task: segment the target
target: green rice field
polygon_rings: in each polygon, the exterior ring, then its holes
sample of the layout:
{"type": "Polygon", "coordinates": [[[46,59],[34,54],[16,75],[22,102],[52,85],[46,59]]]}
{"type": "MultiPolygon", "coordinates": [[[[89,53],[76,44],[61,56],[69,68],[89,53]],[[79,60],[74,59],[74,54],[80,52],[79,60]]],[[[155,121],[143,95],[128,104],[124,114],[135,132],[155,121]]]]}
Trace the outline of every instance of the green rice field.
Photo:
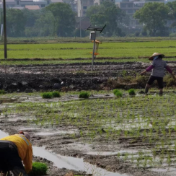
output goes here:
{"type": "MultiPolygon", "coordinates": [[[[91,43],[65,43],[43,44],[8,44],[7,49],[8,47],[8,58],[22,59],[27,58],[60,58],[64,59],[83,58],[91,58],[91,53],[93,46],[94,45],[90,42],[91,43]]],[[[150,56],[152,53],[157,52],[163,53],[167,56],[176,56],[176,42],[173,40],[162,40],[162,41],[140,42],[105,42],[101,44],[100,43],[99,52],[99,56],[97,57],[116,57],[114,58],[123,57],[134,57],[135,60],[139,60],[138,57],[143,56],[150,56]]],[[[2,59],[4,58],[3,53],[3,45],[0,45],[0,58],[2,59]]]]}

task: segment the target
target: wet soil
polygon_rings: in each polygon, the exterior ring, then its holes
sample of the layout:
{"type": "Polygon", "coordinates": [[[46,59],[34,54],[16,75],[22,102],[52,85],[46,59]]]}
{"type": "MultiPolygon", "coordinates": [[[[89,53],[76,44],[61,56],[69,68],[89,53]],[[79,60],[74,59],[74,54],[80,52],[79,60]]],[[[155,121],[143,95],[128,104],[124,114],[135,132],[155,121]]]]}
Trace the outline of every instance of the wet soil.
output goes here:
{"type": "MultiPolygon", "coordinates": [[[[21,91],[30,92],[42,90],[48,90],[59,89],[64,91],[75,90],[100,90],[104,89],[105,90],[115,88],[122,88],[126,89],[133,88],[140,88],[145,86],[145,83],[141,84],[137,82],[131,83],[127,82],[121,82],[116,78],[121,78],[125,76],[130,76],[135,78],[137,74],[138,74],[149,65],[149,63],[135,62],[126,62],[122,63],[108,62],[97,63],[94,64],[93,71],[90,63],[75,63],[71,64],[39,65],[8,65],[0,66],[0,89],[4,88],[5,90],[10,92],[14,91],[21,92],[21,91]],[[63,84],[60,83],[63,81],[63,84]]],[[[176,62],[171,62],[169,64],[174,71],[176,71],[176,62]]]]}
{"type": "MultiPolygon", "coordinates": [[[[0,130],[4,131],[10,134],[14,134],[21,130],[29,132],[31,135],[31,141],[33,146],[44,147],[48,150],[54,153],[59,154],[63,156],[69,156],[77,158],[83,158],[85,162],[87,162],[109,171],[123,174],[126,173],[127,175],[138,176],[159,176],[164,175],[168,176],[168,172],[159,173],[159,169],[151,172],[150,168],[135,168],[132,164],[117,157],[116,152],[122,152],[136,153],[136,149],[148,149],[151,147],[140,140],[136,140],[135,144],[130,143],[130,139],[120,138],[116,140],[106,141],[103,135],[95,137],[91,142],[77,132],[80,130],[71,125],[62,124],[58,125],[55,124],[51,126],[50,124],[42,127],[29,123],[29,120],[19,116],[19,117],[12,115],[5,116],[1,115],[0,122],[0,130]],[[75,133],[74,138],[72,135],[73,131],[75,133]]],[[[67,173],[71,171],[67,168],[58,168],[53,165],[53,163],[44,158],[36,157],[33,160],[45,162],[49,165],[49,170],[48,175],[64,176],[67,173]]],[[[87,174],[82,171],[75,170],[71,170],[74,174],[85,175],[87,174]]],[[[5,103],[1,105],[6,105],[6,101],[5,103]]],[[[81,126],[80,129],[84,129],[81,126]]]]}
{"type": "MultiPolygon", "coordinates": [[[[130,150],[135,153],[135,148],[150,149],[150,145],[140,140],[142,139],[136,139],[136,142],[132,144],[129,139],[125,139],[121,138],[117,140],[106,141],[102,136],[98,136],[90,142],[78,133],[79,129],[83,130],[85,127],[76,128],[71,125],[62,124],[58,125],[47,125],[43,127],[32,125],[29,120],[23,117],[5,116],[0,116],[0,129],[11,134],[17,133],[20,130],[30,132],[33,145],[39,147],[44,146],[46,149],[58,154],[65,156],[70,156],[85,159],[83,160],[97,166],[113,172],[124,173],[135,176],[155,176],[168,175],[168,173],[158,173],[159,169],[155,171],[150,171],[150,167],[146,169],[142,168],[136,168],[126,161],[120,160],[117,156],[116,152],[130,150]],[[73,138],[72,133],[76,133],[73,138]]],[[[113,84],[112,81],[117,82],[116,78],[118,77],[131,76],[136,77],[136,73],[139,73],[149,65],[147,63],[137,62],[115,63],[107,62],[109,63],[95,63],[94,69],[92,72],[90,64],[69,64],[47,65],[30,65],[26,66],[22,65],[14,66],[0,66],[0,88],[4,87],[8,91],[19,91],[31,92],[41,90],[48,90],[59,89],[64,91],[75,90],[97,90],[117,88],[140,88],[146,84],[142,85],[136,83],[132,84],[124,83],[113,84]],[[63,81],[63,85],[59,84],[63,81]],[[58,83],[57,86],[54,84],[58,83]]],[[[10,99],[6,98],[0,100],[1,105],[0,109],[3,108],[4,104],[16,102],[41,102],[58,101],[58,99],[46,100],[37,97],[33,99],[23,97],[23,98],[10,99]]],[[[60,169],[54,166],[52,162],[44,160],[39,157],[34,160],[41,160],[47,163],[50,166],[48,175],[52,175],[61,176],[71,171],[69,169],[65,168],[60,169]]],[[[63,98],[59,101],[69,101],[79,99],[75,96],[63,98]]],[[[87,175],[83,172],[73,170],[73,173],[81,175],[87,175]]],[[[175,72],[176,62],[171,62],[170,65],[175,72]]],[[[111,96],[96,96],[99,98],[113,98],[112,94],[111,96]]],[[[96,97],[90,97],[95,99],[96,97]]]]}
{"type": "MultiPolygon", "coordinates": [[[[45,136],[41,135],[36,135],[38,131],[47,131],[49,130],[35,127],[37,126],[29,127],[25,121],[21,121],[17,120],[14,126],[9,122],[4,121],[4,122],[1,121],[0,129],[10,133],[11,134],[17,133],[20,129],[21,130],[29,132],[32,136],[32,144],[36,146],[45,146],[46,149],[55,153],[60,154],[64,156],[70,156],[78,158],[83,158],[85,162],[87,162],[91,164],[109,171],[114,172],[120,173],[123,175],[125,173],[130,176],[130,175],[137,176],[163,176],[168,174],[163,174],[159,173],[142,168],[138,169],[131,166],[131,164],[119,159],[112,151],[119,151],[120,149],[116,142],[111,142],[107,145],[108,144],[100,139],[95,141],[90,144],[86,144],[84,140],[79,135],[74,139],[66,135],[60,135],[62,134],[45,136]],[[99,151],[95,154],[86,154],[91,151],[99,151]],[[102,151],[106,151],[104,156],[102,151]]],[[[68,168],[59,168],[54,166],[52,162],[44,158],[38,157],[34,157],[34,161],[43,162],[47,164],[49,169],[48,171],[48,175],[54,176],[63,176],[67,173],[72,172],[79,175],[92,175],[90,174],[86,174],[86,172],[67,169],[68,168]]],[[[56,127],[56,125],[54,129],[49,128],[50,132],[60,128],[67,130],[70,130],[63,127],[56,127]]],[[[94,176],[100,174],[93,174],[94,176]]]]}
{"type": "MultiPolygon", "coordinates": [[[[54,166],[52,162],[44,158],[38,157],[33,157],[33,161],[37,162],[41,162],[47,164],[48,168],[47,175],[54,176],[65,176],[66,174],[71,172],[75,174],[76,175],[87,176],[91,176],[91,174],[87,174],[84,172],[77,171],[73,170],[69,170],[65,168],[59,168],[55,166],[54,166]]],[[[28,175],[31,176],[33,175],[28,175]]]]}

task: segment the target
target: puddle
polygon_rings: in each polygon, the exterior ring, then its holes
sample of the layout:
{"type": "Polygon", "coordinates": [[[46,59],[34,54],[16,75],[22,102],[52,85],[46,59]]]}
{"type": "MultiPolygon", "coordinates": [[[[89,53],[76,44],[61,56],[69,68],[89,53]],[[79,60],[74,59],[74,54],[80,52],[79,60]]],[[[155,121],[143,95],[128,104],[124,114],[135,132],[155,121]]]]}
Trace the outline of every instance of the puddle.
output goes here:
{"type": "Polygon", "coordinates": [[[176,121],[170,121],[168,125],[169,126],[170,125],[171,126],[175,126],[176,125],[176,121]]]}
{"type": "MultiPolygon", "coordinates": [[[[84,171],[88,174],[93,174],[93,176],[129,176],[125,174],[123,174],[115,173],[106,171],[106,170],[99,168],[94,165],[92,165],[83,161],[83,159],[79,158],[69,157],[56,154],[52,153],[49,151],[45,150],[45,148],[43,147],[35,147],[34,145],[33,150],[33,152],[34,156],[41,157],[46,159],[54,163],[54,165],[58,167],[59,168],[64,168],[79,171],[84,171]]],[[[8,136],[8,134],[0,130],[0,138],[2,138],[8,136]]]]}
{"type": "Polygon", "coordinates": [[[33,131],[40,130],[40,128],[35,127],[37,128],[33,127],[22,127],[20,128],[19,129],[19,130],[24,131],[33,131]]]}
{"type": "Polygon", "coordinates": [[[116,130],[122,130],[126,129],[131,130],[140,128],[144,129],[148,129],[152,128],[152,126],[149,122],[148,123],[146,119],[140,118],[136,118],[132,120],[129,120],[129,121],[125,123],[121,122],[123,123],[118,123],[115,121],[114,120],[110,121],[111,122],[107,124],[107,122],[105,121],[106,124],[103,126],[106,128],[110,127],[116,130]]]}
{"type": "Polygon", "coordinates": [[[35,120],[37,119],[33,116],[20,116],[22,115],[19,116],[15,114],[13,115],[11,114],[10,116],[9,114],[7,120],[10,121],[15,121],[13,122],[20,120],[35,120]]]}
{"type": "MultiPolygon", "coordinates": [[[[59,101],[60,102],[74,101],[79,101],[83,100],[79,98],[78,95],[71,95],[66,96],[63,96],[59,98],[47,99],[43,99],[43,98],[39,96],[35,97],[29,97],[19,98],[19,100],[17,101],[22,102],[49,102],[53,103],[51,102],[55,103],[59,101]]],[[[108,96],[104,94],[96,94],[98,95],[94,95],[89,98],[90,99],[109,99],[114,98],[114,95],[112,94],[108,94],[108,96]]],[[[12,102],[11,99],[10,101],[12,102]]]]}
{"type": "Polygon", "coordinates": [[[9,135],[8,134],[0,130],[0,139],[5,137],[9,135]]]}
{"type": "Polygon", "coordinates": [[[104,125],[105,129],[107,127],[111,127],[115,130],[122,130],[126,129],[131,130],[140,128],[145,129],[153,128],[152,127],[152,125],[147,123],[148,122],[142,122],[144,123],[140,122],[142,123],[137,123],[123,124],[112,124],[104,125]]]}
{"type": "MultiPolygon", "coordinates": [[[[130,149],[122,149],[124,150],[119,150],[118,153],[121,154],[129,153],[130,154],[138,154],[139,151],[140,151],[144,152],[144,150],[140,150],[141,149],[137,150],[133,149],[134,150],[130,149]]],[[[148,151],[146,150],[145,150],[145,152],[148,151]]]]}
{"type": "Polygon", "coordinates": [[[52,161],[56,167],[57,166],[59,168],[65,168],[73,170],[82,171],[84,171],[89,174],[93,174],[95,176],[128,176],[125,174],[121,174],[117,173],[109,172],[103,169],[97,167],[88,163],[84,162],[83,159],[79,158],[75,158],[71,157],[63,156],[56,154],[51,153],[48,151],[43,148],[45,147],[33,147],[33,152],[35,156],[46,158],[48,160],[52,161]]]}
{"type": "Polygon", "coordinates": [[[119,153],[120,152],[102,152],[98,151],[100,152],[88,152],[85,154],[92,155],[99,155],[104,156],[111,155],[115,155],[119,153]]]}
{"type": "Polygon", "coordinates": [[[92,148],[90,144],[84,143],[80,143],[74,142],[76,143],[66,144],[67,149],[70,150],[75,150],[76,148],[79,149],[80,152],[87,154],[88,151],[92,151],[92,148]]]}
{"type": "Polygon", "coordinates": [[[176,174],[176,168],[171,167],[169,168],[154,168],[149,170],[152,171],[162,173],[167,173],[168,176],[172,176],[176,174]]]}
{"type": "Polygon", "coordinates": [[[56,135],[59,134],[57,135],[62,134],[74,134],[78,132],[77,130],[73,131],[73,130],[68,131],[70,130],[66,131],[60,130],[61,131],[51,132],[41,132],[35,133],[35,135],[44,136],[56,135]]]}
{"type": "Polygon", "coordinates": [[[18,117],[16,118],[7,118],[8,121],[17,122],[15,121],[22,120],[30,120],[27,118],[22,118],[18,117]]]}

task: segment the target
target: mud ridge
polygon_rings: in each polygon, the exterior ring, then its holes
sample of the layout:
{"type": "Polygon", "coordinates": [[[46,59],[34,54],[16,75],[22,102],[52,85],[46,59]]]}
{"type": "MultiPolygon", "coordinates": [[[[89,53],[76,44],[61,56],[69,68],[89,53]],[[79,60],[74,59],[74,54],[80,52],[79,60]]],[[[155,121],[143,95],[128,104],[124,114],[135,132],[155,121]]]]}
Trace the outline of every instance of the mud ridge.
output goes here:
{"type": "MultiPolygon", "coordinates": [[[[74,90],[103,90],[117,88],[129,89],[130,88],[141,88],[145,86],[145,80],[142,84],[138,82],[134,82],[130,83],[130,81],[138,76],[140,72],[146,68],[150,63],[134,62],[130,62],[116,63],[110,62],[100,63],[96,62],[92,70],[91,64],[87,63],[62,64],[30,65],[18,65],[16,66],[12,65],[0,66],[0,89],[4,89],[7,91],[11,92],[15,91],[20,92],[30,92],[44,90],[61,90],[65,91],[74,90]],[[119,79],[127,77],[129,79],[125,81],[119,81],[119,79]],[[60,83],[63,82],[63,84],[60,83]]],[[[176,71],[176,62],[170,62],[169,64],[174,71],[176,71]]]]}

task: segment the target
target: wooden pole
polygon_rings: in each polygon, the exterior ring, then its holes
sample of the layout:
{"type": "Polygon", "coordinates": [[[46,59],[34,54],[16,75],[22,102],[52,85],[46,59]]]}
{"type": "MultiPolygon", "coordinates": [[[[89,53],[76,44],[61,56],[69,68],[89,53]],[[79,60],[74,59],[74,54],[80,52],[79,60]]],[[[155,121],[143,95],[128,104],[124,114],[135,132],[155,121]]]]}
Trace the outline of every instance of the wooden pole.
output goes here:
{"type": "Polygon", "coordinates": [[[96,42],[95,44],[96,36],[96,32],[95,30],[95,35],[93,48],[92,61],[92,66],[91,70],[93,71],[94,62],[95,56],[95,48],[96,42]]]}
{"type": "Polygon", "coordinates": [[[7,59],[7,39],[6,26],[6,2],[7,1],[3,0],[3,26],[4,40],[4,58],[7,59]]]}

